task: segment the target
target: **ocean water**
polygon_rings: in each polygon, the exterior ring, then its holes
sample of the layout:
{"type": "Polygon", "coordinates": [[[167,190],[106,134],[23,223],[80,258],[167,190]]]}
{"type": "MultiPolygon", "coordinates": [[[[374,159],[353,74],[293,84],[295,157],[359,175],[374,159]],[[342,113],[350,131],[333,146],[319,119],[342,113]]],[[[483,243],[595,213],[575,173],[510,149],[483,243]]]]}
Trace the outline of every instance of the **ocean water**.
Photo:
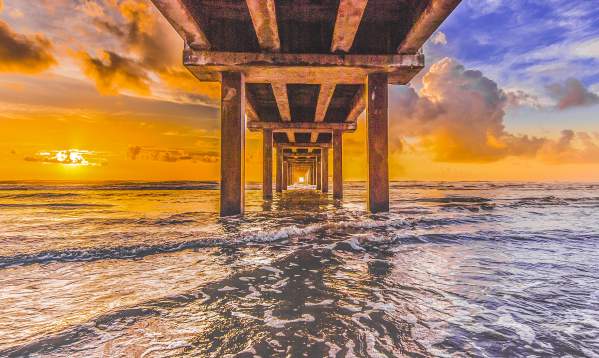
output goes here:
{"type": "Polygon", "coordinates": [[[264,203],[257,185],[248,187],[245,217],[218,218],[218,184],[203,182],[151,183],[0,183],[0,356],[89,357],[445,357],[599,357],[599,183],[394,182],[391,188],[391,212],[374,215],[365,212],[365,183],[346,183],[342,202],[300,187],[264,203]]]}

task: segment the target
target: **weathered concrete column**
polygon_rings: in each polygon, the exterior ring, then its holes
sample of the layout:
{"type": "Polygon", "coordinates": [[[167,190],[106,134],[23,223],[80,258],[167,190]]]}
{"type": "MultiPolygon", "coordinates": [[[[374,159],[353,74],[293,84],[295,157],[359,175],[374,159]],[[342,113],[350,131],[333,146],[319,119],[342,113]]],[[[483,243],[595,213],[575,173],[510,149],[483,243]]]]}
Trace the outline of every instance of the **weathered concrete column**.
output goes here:
{"type": "Polygon", "coordinates": [[[342,163],[342,130],[334,130],[333,133],[333,197],[339,199],[343,197],[343,186],[342,163]]]}
{"type": "Polygon", "coordinates": [[[328,148],[322,148],[322,156],[321,160],[322,164],[322,182],[321,186],[323,194],[324,193],[328,193],[328,148]]]}
{"type": "Polygon", "coordinates": [[[283,162],[282,171],[282,190],[287,190],[289,179],[288,180],[289,169],[289,165],[288,161],[284,160],[283,162]]]}
{"type": "Polygon", "coordinates": [[[389,210],[389,185],[388,162],[388,77],[386,73],[374,73],[368,75],[367,86],[367,144],[368,166],[368,209],[372,212],[381,212],[389,210]]]}
{"type": "Polygon", "coordinates": [[[316,159],[316,188],[317,190],[321,190],[322,189],[321,174],[321,161],[320,156],[321,158],[320,154],[316,159]]]}
{"type": "Polygon", "coordinates": [[[223,72],[221,86],[221,179],[220,202],[220,212],[221,216],[237,215],[243,213],[244,205],[244,178],[245,140],[245,87],[243,74],[239,72],[223,72]]]}
{"type": "Polygon", "coordinates": [[[272,129],[264,129],[263,132],[263,196],[265,199],[272,198],[272,148],[273,140],[272,129]]]}
{"type": "Polygon", "coordinates": [[[277,148],[276,157],[276,191],[280,193],[281,191],[282,193],[283,173],[283,149],[279,148],[277,148]]]}

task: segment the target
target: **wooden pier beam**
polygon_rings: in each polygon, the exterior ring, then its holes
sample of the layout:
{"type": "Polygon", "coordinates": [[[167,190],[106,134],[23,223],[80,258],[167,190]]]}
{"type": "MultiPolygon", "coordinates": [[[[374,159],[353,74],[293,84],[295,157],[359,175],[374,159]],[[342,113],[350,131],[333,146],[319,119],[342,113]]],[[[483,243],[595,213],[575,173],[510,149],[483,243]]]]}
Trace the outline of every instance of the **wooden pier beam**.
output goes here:
{"type": "Polygon", "coordinates": [[[287,190],[289,179],[288,180],[289,174],[289,164],[287,160],[283,161],[282,172],[282,190],[287,190]]]}
{"type": "Polygon", "coordinates": [[[322,192],[324,193],[328,193],[328,148],[322,148],[321,165],[321,172],[322,174],[321,178],[322,182],[321,184],[322,192]]]}
{"type": "Polygon", "coordinates": [[[321,190],[322,188],[321,173],[322,169],[321,164],[321,156],[317,156],[316,161],[316,188],[317,190],[321,190]]]}
{"type": "Polygon", "coordinates": [[[368,167],[368,209],[372,212],[383,212],[389,210],[389,185],[388,162],[388,75],[385,73],[368,74],[367,85],[367,145],[368,167]]]}
{"type": "Polygon", "coordinates": [[[276,190],[278,193],[282,192],[283,172],[283,149],[279,147],[277,147],[276,156],[276,190]]]}
{"type": "Polygon", "coordinates": [[[220,209],[221,216],[226,216],[242,214],[244,207],[244,178],[245,140],[245,87],[243,74],[239,72],[223,72],[221,86],[221,176],[220,209]]]}
{"type": "Polygon", "coordinates": [[[334,130],[333,133],[333,197],[340,200],[343,196],[343,186],[342,163],[342,131],[338,130],[334,130]]]}
{"type": "Polygon", "coordinates": [[[263,132],[263,197],[266,199],[272,198],[272,159],[273,137],[271,129],[264,129],[263,132]]]}

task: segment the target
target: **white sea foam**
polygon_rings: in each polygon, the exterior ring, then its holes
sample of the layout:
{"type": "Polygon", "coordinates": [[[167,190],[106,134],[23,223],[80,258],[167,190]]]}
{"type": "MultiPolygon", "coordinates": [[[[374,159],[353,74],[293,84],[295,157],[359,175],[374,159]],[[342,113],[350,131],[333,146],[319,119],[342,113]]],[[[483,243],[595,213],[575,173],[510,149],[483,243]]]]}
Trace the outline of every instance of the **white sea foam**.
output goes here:
{"type": "Polygon", "coordinates": [[[327,299],[319,302],[306,302],[305,305],[308,306],[318,306],[329,305],[333,303],[335,301],[331,299],[327,299]]]}
{"type": "Polygon", "coordinates": [[[265,312],[265,316],[264,320],[267,325],[274,328],[282,328],[286,325],[291,323],[300,322],[312,322],[316,320],[313,315],[307,314],[303,314],[300,318],[288,320],[284,320],[273,316],[273,310],[269,310],[265,312]]]}
{"type": "Polygon", "coordinates": [[[229,286],[225,286],[217,290],[220,292],[224,292],[238,290],[238,288],[229,286]]]}
{"type": "Polygon", "coordinates": [[[497,324],[510,329],[514,331],[522,340],[530,344],[534,341],[536,336],[534,330],[529,326],[519,322],[515,321],[511,314],[506,314],[501,316],[500,316],[496,323],[497,324]]]}

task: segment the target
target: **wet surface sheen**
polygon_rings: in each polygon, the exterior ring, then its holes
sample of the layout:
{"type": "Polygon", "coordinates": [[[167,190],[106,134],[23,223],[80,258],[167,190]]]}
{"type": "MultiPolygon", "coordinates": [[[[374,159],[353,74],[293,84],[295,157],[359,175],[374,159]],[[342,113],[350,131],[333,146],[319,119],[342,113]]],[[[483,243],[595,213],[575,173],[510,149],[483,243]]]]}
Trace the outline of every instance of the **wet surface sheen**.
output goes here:
{"type": "Polygon", "coordinates": [[[259,190],[248,190],[245,216],[222,219],[217,217],[218,192],[214,183],[104,183],[98,184],[0,183],[0,356],[86,357],[90,356],[290,357],[568,356],[599,357],[599,185],[579,184],[401,182],[391,185],[392,212],[373,216],[365,212],[363,183],[346,183],[345,199],[339,202],[306,190],[295,190],[264,203],[259,190]]]}

